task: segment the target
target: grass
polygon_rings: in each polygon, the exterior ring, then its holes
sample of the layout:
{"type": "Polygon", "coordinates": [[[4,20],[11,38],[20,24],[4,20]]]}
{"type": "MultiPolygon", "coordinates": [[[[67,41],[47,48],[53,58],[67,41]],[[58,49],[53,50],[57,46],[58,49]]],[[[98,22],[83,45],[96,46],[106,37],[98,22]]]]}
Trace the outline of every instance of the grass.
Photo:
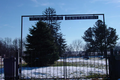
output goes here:
{"type": "Polygon", "coordinates": [[[0,68],[3,68],[5,66],[1,65],[0,64],[0,68]]]}
{"type": "MultiPolygon", "coordinates": [[[[49,66],[56,67],[60,66],[58,67],[63,66],[69,66],[82,67],[88,67],[92,68],[105,69],[105,66],[107,65],[96,63],[90,63],[82,61],[78,62],[67,62],[59,61],[55,61],[55,63],[49,66]]],[[[23,63],[22,66],[23,67],[27,67],[27,63],[23,63]]]]}
{"type": "Polygon", "coordinates": [[[105,77],[107,76],[104,74],[100,75],[102,74],[98,74],[94,73],[85,77],[89,79],[90,78],[92,78],[92,80],[99,80],[99,78],[102,78],[102,80],[107,80],[105,77]]]}
{"type": "Polygon", "coordinates": [[[27,63],[23,63],[22,66],[22,67],[26,67],[27,65],[27,63]]]}
{"type": "Polygon", "coordinates": [[[52,65],[50,65],[55,67],[58,66],[69,66],[82,67],[90,67],[93,68],[91,67],[96,68],[102,69],[106,67],[104,66],[106,65],[97,63],[95,64],[88,63],[80,62],[67,62],[57,61],[52,65]]]}
{"type": "MultiPolygon", "coordinates": [[[[22,67],[26,67],[27,65],[27,63],[22,63],[22,67]]],[[[0,65],[0,68],[3,68],[4,66],[5,65],[0,65]]]]}
{"type": "Polygon", "coordinates": [[[103,75],[94,73],[85,77],[88,78],[97,78],[101,77],[102,78],[107,76],[104,74],[103,75]]]}
{"type": "Polygon", "coordinates": [[[61,62],[56,61],[52,66],[77,66],[77,63],[64,62],[60,61],[61,62]]]}

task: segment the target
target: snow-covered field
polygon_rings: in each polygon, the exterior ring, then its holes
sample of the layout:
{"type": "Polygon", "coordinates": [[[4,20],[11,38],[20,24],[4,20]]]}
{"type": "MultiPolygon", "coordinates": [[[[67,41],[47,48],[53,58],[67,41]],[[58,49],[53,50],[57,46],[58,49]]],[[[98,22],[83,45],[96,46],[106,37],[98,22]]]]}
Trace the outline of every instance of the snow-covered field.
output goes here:
{"type": "MultiPolygon", "coordinates": [[[[76,63],[79,65],[75,66],[57,66],[41,67],[22,67],[22,77],[27,78],[63,78],[65,77],[70,78],[74,78],[85,77],[89,75],[96,74],[106,74],[105,63],[106,65],[105,60],[106,59],[93,58],[89,58],[91,59],[86,60],[82,58],[67,58],[65,59],[60,59],[56,62],[63,62],[76,63]]],[[[2,69],[4,68],[0,69],[0,77],[3,78],[4,78],[4,69],[2,69]]]]}

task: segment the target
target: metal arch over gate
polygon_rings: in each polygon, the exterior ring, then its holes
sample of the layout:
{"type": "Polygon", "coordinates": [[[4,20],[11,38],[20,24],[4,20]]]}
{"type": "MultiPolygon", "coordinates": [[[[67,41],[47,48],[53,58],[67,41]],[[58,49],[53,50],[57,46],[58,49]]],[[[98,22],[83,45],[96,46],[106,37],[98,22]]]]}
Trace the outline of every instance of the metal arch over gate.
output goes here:
{"type": "MultiPolygon", "coordinates": [[[[68,15],[50,15],[50,17],[46,17],[45,15],[25,15],[21,16],[21,53],[19,53],[20,64],[19,67],[20,65],[19,71],[19,75],[21,79],[22,77],[22,72],[21,74],[22,66],[22,58],[23,50],[22,45],[23,31],[23,18],[25,17],[29,17],[30,22],[31,21],[42,20],[79,20],[94,19],[98,19],[99,17],[98,16],[102,15],[103,17],[103,21],[105,25],[105,19],[104,14],[70,14],[68,15]]],[[[63,61],[64,68],[60,69],[64,72],[63,77],[58,78],[61,79],[67,79],[67,78],[71,79],[69,78],[74,79],[72,78],[79,79],[83,77],[70,77],[66,76],[70,73],[66,72],[70,70],[71,69],[68,69],[66,65],[68,65],[65,63],[71,59],[71,58],[64,56],[65,57],[61,58],[61,61],[63,61]]],[[[106,77],[108,77],[108,68],[107,63],[108,65],[107,60],[107,56],[104,60],[106,65],[105,66],[106,70],[105,68],[106,72],[106,77]]],[[[52,79],[53,77],[43,77],[40,79],[52,79]]],[[[103,55],[107,55],[107,52],[105,48],[105,54],[103,55]]],[[[80,60],[81,60],[81,58],[79,58],[75,61],[80,60]]],[[[50,68],[54,70],[56,68],[52,68],[52,67],[50,68]]],[[[73,60],[76,58],[72,57],[73,60]]],[[[44,73],[39,73],[42,74],[44,75],[44,73]]],[[[88,60],[87,64],[88,66],[88,62],[89,62],[88,60]]],[[[46,67],[46,71],[47,73],[47,69],[46,67]]],[[[78,69],[78,68],[79,67],[75,68],[78,69]]],[[[57,78],[59,77],[54,77],[56,78],[57,78]]],[[[106,41],[106,36],[105,39],[106,41]]],[[[82,61],[85,62],[87,61],[82,61]]],[[[59,68],[58,66],[57,69],[59,68]]],[[[78,71],[80,71],[79,69],[78,71]]],[[[52,75],[54,76],[54,74],[52,75]]]]}

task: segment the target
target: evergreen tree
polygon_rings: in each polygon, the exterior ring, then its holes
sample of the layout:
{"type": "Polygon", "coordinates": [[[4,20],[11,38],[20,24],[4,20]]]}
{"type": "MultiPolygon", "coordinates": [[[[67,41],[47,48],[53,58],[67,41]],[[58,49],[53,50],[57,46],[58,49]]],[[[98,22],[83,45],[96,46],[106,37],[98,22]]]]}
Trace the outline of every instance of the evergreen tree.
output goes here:
{"type": "Polygon", "coordinates": [[[49,26],[51,30],[51,33],[55,39],[55,42],[57,46],[59,52],[59,56],[61,56],[65,51],[66,46],[66,42],[64,38],[63,37],[62,33],[58,32],[60,31],[60,22],[57,21],[59,20],[51,20],[53,19],[49,17],[53,17],[53,15],[56,15],[56,12],[54,8],[51,8],[49,7],[44,10],[46,11],[43,11],[43,15],[51,19],[48,19],[50,20],[44,21],[48,24],[48,28],[49,26]]]}
{"type": "Polygon", "coordinates": [[[63,37],[62,33],[61,32],[58,36],[57,43],[56,43],[58,48],[59,54],[59,56],[63,56],[61,55],[65,52],[65,48],[68,46],[66,46],[66,42],[64,38],[63,37]]]}
{"type": "Polygon", "coordinates": [[[25,53],[26,55],[27,56],[23,57],[26,62],[27,62],[29,66],[45,66],[55,63],[53,62],[59,59],[59,54],[58,49],[55,43],[54,42],[55,39],[54,38],[52,34],[51,35],[51,30],[48,26],[47,28],[47,24],[43,22],[39,21],[40,22],[37,22],[36,26],[31,26],[33,27],[29,29],[30,34],[26,36],[28,37],[26,38],[27,40],[26,49],[25,53]]]}

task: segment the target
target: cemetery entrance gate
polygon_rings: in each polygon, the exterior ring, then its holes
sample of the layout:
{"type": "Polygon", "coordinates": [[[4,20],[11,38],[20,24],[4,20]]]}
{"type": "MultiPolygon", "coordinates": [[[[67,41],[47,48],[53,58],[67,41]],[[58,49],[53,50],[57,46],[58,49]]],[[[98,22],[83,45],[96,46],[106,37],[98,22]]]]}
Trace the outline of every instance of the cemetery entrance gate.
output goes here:
{"type": "MultiPolygon", "coordinates": [[[[105,25],[105,21],[104,14],[71,14],[67,15],[51,15],[48,17],[47,17],[44,15],[25,15],[21,16],[21,53],[19,53],[19,76],[20,78],[24,78],[31,79],[29,78],[42,79],[73,79],[90,78],[95,78],[108,77],[108,62],[107,57],[105,58],[100,57],[102,56],[95,56],[95,53],[93,53],[93,56],[92,56],[88,59],[82,56],[83,57],[77,56],[69,56],[66,54],[65,54],[57,61],[56,65],[44,67],[22,67],[22,61],[23,49],[22,45],[23,35],[23,19],[24,17],[28,17],[30,21],[35,21],[44,20],[42,21],[49,20],[77,20],[94,19],[98,19],[100,15],[101,16],[103,17],[103,22],[105,25]],[[103,75],[106,74],[105,76],[103,75]]],[[[108,55],[107,54],[106,50],[104,55],[108,55]]],[[[106,41],[106,38],[105,39],[106,41]]]]}

